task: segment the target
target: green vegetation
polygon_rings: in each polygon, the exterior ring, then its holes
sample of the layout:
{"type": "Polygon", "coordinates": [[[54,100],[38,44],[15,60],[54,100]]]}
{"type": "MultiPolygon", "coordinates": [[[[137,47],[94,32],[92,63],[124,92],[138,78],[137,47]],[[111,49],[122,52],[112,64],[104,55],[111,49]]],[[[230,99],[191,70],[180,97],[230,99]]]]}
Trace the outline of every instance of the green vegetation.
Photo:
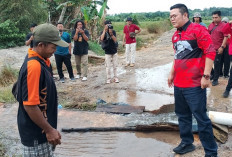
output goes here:
{"type": "Polygon", "coordinates": [[[0,142],[0,156],[3,157],[5,153],[5,148],[4,147],[0,142]]]}
{"type": "Polygon", "coordinates": [[[14,82],[15,82],[17,78],[18,71],[14,69],[13,70],[10,66],[6,65],[2,68],[2,69],[0,73],[0,85],[1,89],[0,94],[0,102],[8,103],[9,102],[15,102],[15,99],[11,92],[12,88],[13,81],[14,82]]]}
{"type": "Polygon", "coordinates": [[[17,78],[18,72],[17,70],[12,68],[8,65],[7,65],[3,66],[3,67],[0,72],[0,86],[1,86],[5,87],[10,85],[14,82],[15,82],[17,78]]]}
{"type": "Polygon", "coordinates": [[[12,89],[12,84],[11,86],[5,87],[1,87],[0,96],[0,102],[5,103],[11,103],[16,102],[16,101],[11,91],[12,89]]]}
{"type": "Polygon", "coordinates": [[[103,49],[102,49],[100,44],[94,41],[90,41],[88,42],[89,44],[89,49],[96,53],[96,54],[100,56],[104,56],[105,54],[103,49]]]}

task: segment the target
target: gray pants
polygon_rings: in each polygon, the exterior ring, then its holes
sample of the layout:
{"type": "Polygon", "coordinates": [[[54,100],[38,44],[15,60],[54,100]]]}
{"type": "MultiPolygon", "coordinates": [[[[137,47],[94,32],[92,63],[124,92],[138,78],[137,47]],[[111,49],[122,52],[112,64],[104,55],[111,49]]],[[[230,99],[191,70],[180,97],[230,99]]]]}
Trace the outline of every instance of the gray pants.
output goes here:
{"type": "Polygon", "coordinates": [[[75,60],[76,64],[77,74],[80,75],[82,74],[81,71],[81,63],[83,67],[83,74],[82,76],[85,77],[87,77],[88,67],[88,55],[75,55],[75,60]]]}

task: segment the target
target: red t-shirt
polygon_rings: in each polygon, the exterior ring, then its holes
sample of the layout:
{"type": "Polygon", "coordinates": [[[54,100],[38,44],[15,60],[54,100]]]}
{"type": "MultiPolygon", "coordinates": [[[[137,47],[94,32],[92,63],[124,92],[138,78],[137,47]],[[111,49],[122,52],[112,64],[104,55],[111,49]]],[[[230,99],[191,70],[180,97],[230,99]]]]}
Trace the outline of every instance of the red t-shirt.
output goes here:
{"type": "Polygon", "coordinates": [[[228,38],[227,43],[229,46],[229,55],[232,55],[232,24],[228,23],[227,22],[224,28],[226,34],[230,34],[230,38],[228,38]]]}
{"type": "Polygon", "coordinates": [[[215,49],[218,50],[221,46],[223,42],[224,36],[228,36],[227,35],[225,32],[224,28],[226,24],[222,22],[221,21],[214,30],[214,28],[216,25],[213,23],[210,24],[208,28],[209,33],[211,34],[211,38],[213,42],[215,49]]]}
{"type": "Polygon", "coordinates": [[[135,30],[139,30],[140,29],[137,25],[133,24],[129,25],[131,26],[125,25],[124,28],[123,32],[125,35],[126,40],[126,44],[136,43],[134,42],[136,42],[136,38],[132,38],[129,36],[129,32],[135,32],[135,30]]]}
{"type": "Polygon", "coordinates": [[[212,41],[208,32],[205,28],[198,24],[191,23],[189,20],[185,25],[177,30],[174,34],[172,38],[173,45],[175,52],[174,59],[174,85],[177,87],[183,88],[196,87],[201,86],[201,79],[204,73],[206,57],[212,59],[210,60],[214,60],[216,54],[212,41]]]}

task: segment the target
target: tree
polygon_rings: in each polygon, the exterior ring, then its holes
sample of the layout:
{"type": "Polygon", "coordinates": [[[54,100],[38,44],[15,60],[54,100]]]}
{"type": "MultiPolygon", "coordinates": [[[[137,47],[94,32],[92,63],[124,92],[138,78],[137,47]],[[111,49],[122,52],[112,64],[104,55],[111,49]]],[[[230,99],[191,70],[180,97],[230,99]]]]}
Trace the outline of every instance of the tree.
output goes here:
{"type": "Polygon", "coordinates": [[[37,23],[44,22],[47,17],[47,13],[44,10],[39,0],[16,0],[18,1],[12,0],[1,0],[0,7],[1,12],[0,13],[1,20],[0,22],[3,22],[9,19],[12,21],[19,30],[20,32],[24,32],[28,31],[28,29],[31,23],[37,23]]]}

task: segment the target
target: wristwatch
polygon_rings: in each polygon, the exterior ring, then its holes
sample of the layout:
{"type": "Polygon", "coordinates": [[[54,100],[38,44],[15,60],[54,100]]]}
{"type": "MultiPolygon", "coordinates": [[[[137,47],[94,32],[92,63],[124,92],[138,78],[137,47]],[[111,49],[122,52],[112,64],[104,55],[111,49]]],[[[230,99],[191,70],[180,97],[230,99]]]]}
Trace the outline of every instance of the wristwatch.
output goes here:
{"type": "Polygon", "coordinates": [[[203,76],[201,77],[203,77],[207,80],[211,79],[210,78],[210,75],[208,74],[205,75],[204,73],[203,76]]]}

